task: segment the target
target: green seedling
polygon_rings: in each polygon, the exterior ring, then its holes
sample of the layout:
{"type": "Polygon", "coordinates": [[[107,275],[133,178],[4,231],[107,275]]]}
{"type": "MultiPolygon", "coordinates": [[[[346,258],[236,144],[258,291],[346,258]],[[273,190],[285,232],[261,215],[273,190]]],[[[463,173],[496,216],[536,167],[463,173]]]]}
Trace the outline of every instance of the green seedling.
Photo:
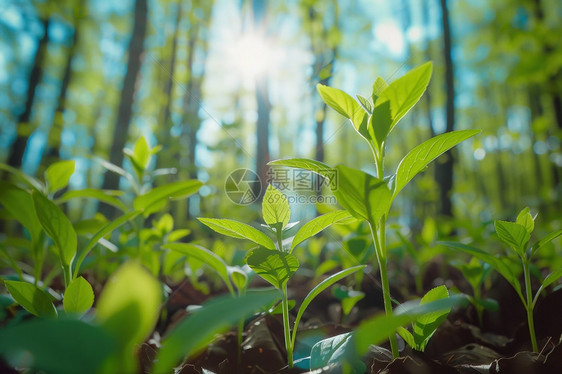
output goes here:
{"type": "Polygon", "coordinates": [[[451,264],[460,270],[470,285],[473,291],[473,296],[470,296],[469,299],[476,311],[479,324],[481,327],[483,324],[483,312],[485,309],[492,310],[497,310],[499,307],[497,301],[490,299],[484,299],[482,296],[482,287],[484,282],[491,272],[492,268],[489,264],[481,261],[474,257],[472,257],[470,261],[467,263],[460,261],[452,261],[451,264]]]}
{"type": "MultiPolygon", "coordinates": [[[[415,301],[403,303],[392,315],[380,314],[361,322],[354,331],[325,339],[315,344],[311,350],[310,369],[315,370],[322,368],[332,369],[341,368],[338,372],[349,373],[356,373],[365,372],[366,368],[361,359],[373,345],[379,344],[395,334],[402,326],[419,321],[425,321],[423,326],[428,329],[420,334],[422,336],[434,331],[436,327],[431,323],[439,320],[444,315],[448,314],[452,307],[464,306],[467,302],[465,295],[456,295],[448,296],[447,291],[439,286],[432,296],[427,296],[425,301],[419,303],[415,301]]],[[[420,342],[426,340],[420,337],[420,342]]]]}
{"type": "MultiPolygon", "coordinates": [[[[0,164],[0,169],[10,172],[15,179],[23,185],[22,187],[4,181],[0,182],[0,202],[11,217],[17,221],[25,228],[28,240],[23,241],[23,247],[31,249],[34,264],[33,271],[34,284],[28,283],[26,275],[3,247],[11,245],[9,241],[2,246],[2,254],[9,262],[21,280],[6,280],[5,284],[15,301],[32,314],[40,316],[51,316],[57,314],[50,296],[43,288],[47,286],[41,279],[42,269],[50,239],[52,243],[63,274],[65,288],[63,300],[64,311],[71,314],[83,314],[93,305],[94,297],[92,287],[84,278],[79,276],[83,262],[92,249],[107,236],[126,223],[132,222],[139,217],[142,221],[137,223],[138,241],[138,257],[143,258],[142,228],[144,224],[144,218],[165,208],[169,200],[184,198],[197,192],[203,183],[196,180],[190,180],[172,183],[152,188],[142,188],[138,185],[139,194],[134,198],[131,210],[118,198],[121,194],[117,192],[93,189],[73,190],[65,192],[59,198],[55,197],[66,188],[75,169],[75,161],[60,161],[49,166],[44,173],[44,182],[6,165],[0,164]],[[59,205],[76,198],[93,198],[114,206],[124,212],[121,216],[112,221],[102,220],[90,220],[84,225],[73,225],[59,205]],[[92,221],[96,221],[92,235],[80,251],[76,227],[84,227],[90,225],[92,221]]],[[[131,159],[139,181],[146,174],[151,155],[155,153],[155,149],[149,149],[143,137],[136,142],[134,151],[126,152],[131,159]]],[[[128,173],[112,164],[111,170],[128,173]]],[[[170,236],[179,236],[182,232],[176,232],[170,236]]]]}
{"type": "MultiPolygon", "coordinates": [[[[393,201],[401,190],[419,173],[425,170],[430,162],[459,143],[479,133],[479,130],[464,130],[445,133],[432,138],[415,147],[407,153],[401,161],[395,173],[389,177],[385,177],[384,164],[387,137],[402,118],[419,100],[427,88],[432,72],[432,64],[428,62],[414,69],[388,85],[381,77],[374,82],[371,100],[360,98],[360,104],[346,93],[337,89],[321,85],[317,86],[320,95],[326,104],[351,121],[356,131],[368,144],[372,152],[374,164],[376,168],[376,176],[342,165],[331,167],[321,162],[307,159],[289,159],[272,161],[268,164],[306,169],[321,175],[329,180],[331,189],[340,204],[355,218],[366,221],[370,227],[382,284],[385,311],[387,315],[392,315],[392,305],[387,271],[386,222],[393,201]]],[[[391,334],[390,341],[393,356],[398,357],[398,349],[396,337],[391,334]]]]}
{"type": "Polygon", "coordinates": [[[303,225],[297,232],[293,238],[285,238],[285,232],[297,223],[290,223],[290,208],[286,197],[270,184],[263,198],[262,211],[266,229],[274,237],[274,241],[265,233],[245,223],[227,219],[198,218],[201,222],[218,233],[232,237],[250,240],[259,246],[248,251],[244,261],[258,275],[282,292],[282,309],[285,347],[287,351],[288,363],[289,367],[293,367],[293,353],[299,321],[307,307],[317,295],[343,278],[363,269],[365,266],[358,266],[341,271],[327,278],[316,286],[305,298],[298,311],[291,334],[289,319],[289,302],[286,284],[299,267],[298,259],[292,253],[297,245],[332,225],[349,217],[349,213],[341,210],[328,213],[320,216],[303,225]]]}
{"type": "MultiPolygon", "coordinates": [[[[451,308],[445,309],[422,315],[413,323],[412,332],[409,331],[403,327],[399,327],[397,331],[404,340],[413,350],[424,351],[429,341],[439,326],[447,317],[451,308]]],[[[435,301],[449,298],[449,293],[446,287],[442,285],[427,292],[420,301],[419,305],[423,305],[435,301]]],[[[395,310],[398,315],[400,311],[400,306],[395,310]]]]}
{"type": "Polygon", "coordinates": [[[534,255],[543,247],[558,237],[562,235],[562,229],[551,233],[537,241],[533,245],[529,245],[531,235],[534,230],[535,218],[530,214],[530,210],[527,206],[519,213],[515,222],[496,220],[495,225],[496,232],[499,238],[517,257],[520,262],[524,280],[524,290],[522,290],[518,277],[508,264],[509,256],[497,257],[481,250],[461,243],[447,242],[440,243],[465,252],[487,263],[510,283],[520,298],[526,310],[530,339],[533,351],[538,353],[538,348],[534,326],[533,310],[542,291],[562,277],[562,268],[551,273],[543,279],[539,288],[533,297],[531,285],[531,265],[534,255]]]}

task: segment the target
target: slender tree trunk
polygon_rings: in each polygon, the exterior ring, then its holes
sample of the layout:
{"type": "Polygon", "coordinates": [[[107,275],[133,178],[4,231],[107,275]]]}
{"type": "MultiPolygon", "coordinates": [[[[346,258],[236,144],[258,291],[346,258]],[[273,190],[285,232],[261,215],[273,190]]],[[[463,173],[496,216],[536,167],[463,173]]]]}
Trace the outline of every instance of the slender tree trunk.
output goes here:
{"type": "MultiPolygon", "coordinates": [[[[134,22],[131,39],[130,38],[128,61],[126,74],[123,83],[116,121],[113,134],[113,142],[110,150],[109,161],[116,165],[121,166],[123,159],[123,150],[127,139],[135,96],[139,82],[141,68],[144,49],[144,41],[146,33],[146,28],[148,12],[147,5],[147,0],[136,0],[134,8],[134,22]]],[[[103,184],[103,189],[118,189],[119,185],[119,175],[111,172],[106,172],[103,184]]]]}
{"type": "MultiPolygon", "coordinates": [[[[166,146],[170,139],[170,133],[171,127],[169,123],[170,119],[172,99],[174,83],[177,49],[179,33],[182,11],[183,11],[182,2],[180,1],[177,6],[177,15],[174,27],[171,55],[168,76],[169,74],[168,80],[165,86],[164,93],[166,100],[162,120],[160,124],[163,127],[161,143],[166,146]]],[[[161,167],[165,167],[167,165],[158,165],[161,167]]]]}
{"type": "MultiPolygon", "coordinates": [[[[434,137],[436,135],[433,123],[432,111],[431,113],[432,107],[431,92],[428,88],[424,95],[425,99],[424,99],[426,107],[426,113],[431,137],[434,137]]],[[[429,7],[428,0],[420,2],[422,3],[422,14],[423,24],[426,30],[428,30],[430,26],[429,13],[429,7]]],[[[425,47],[424,56],[427,62],[431,60],[431,54],[430,41],[429,37],[426,37],[425,42],[425,47]]]]}
{"type": "MultiPolygon", "coordinates": [[[[453,131],[455,119],[454,96],[454,77],[453,64],[451,52],[451,38],[448,9],[446,0],[440,0],[442,15],[443,38],[444,46],[443,50],[445,65],[446,105],[446,132],[453,131]]],[[[437,161],[435,173],[436,180],[440,186],[440,214],[450,217],[453,217],[451,195],[453,184],[453,169],[454,161],[453,152],[449,151],[437,161]]]]}
{"type": "Polygon", "coordinates": [[[35,55],[32,69],[29,78],[27,90],[27,95],[24,110],[18,117],[18,127],[17,136],[11,147],[10,153],[7,160],[7,164],[13,167],[17,168],[21,167],[27,143],[30,135],[32,131],[30,122],[33,105],[37,87],[41,81],[43,73],[43,62],[45,58],[49,37],[48,32],[50,21],[49,17],[45,20],[41,20],[43,27],[43,34],[39,40],[37,49],[35,55]]]}
{"type": "Polygon", "coordinates": [[[74,32],[69,50],[61,84],[61,89],[59,95],[58,102],[54,117],[52,126],[49,133],[48,140],[48,149],[46,153],[49,160],[47,161],[55,161],[60,157],[61,135],[63,128],[64,121],[62,116],[65,109],[67,92],[72,76],[72,61],[76,53],[78,42],[78,37],[79,33],[78,28],[78,21],[74,22],[75,27],[74,32]]]}
{"type": "MultiPolygon", "coordinates": [[[[256,122],[256,172],[264,185],[267,180],[268,163],[270,159],[269,142],[269,127],[271,106],[269,99],[269,85],[267,76],[256,77],[257,124],[256,122]]],[[[253,21],[255,30],[265,33],[265,26],[266,4],[265,0],[252,0],[253,21]]],[[[266,189],[262,187],[262,191],[253,191],[261,199],[266,189]]]]}

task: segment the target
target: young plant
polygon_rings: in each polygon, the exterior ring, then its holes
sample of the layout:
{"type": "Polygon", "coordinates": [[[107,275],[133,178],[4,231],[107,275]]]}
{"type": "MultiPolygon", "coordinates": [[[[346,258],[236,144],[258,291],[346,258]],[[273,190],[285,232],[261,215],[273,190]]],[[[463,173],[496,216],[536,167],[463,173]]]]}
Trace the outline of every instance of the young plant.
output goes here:
{"type": "Polygon", "coordinates": [[[527,206],[519,213],[515,222],[503,221],[499,220],[495,221],[495,230],[501,241],[506,244],[517,257],[520,262],[524,280],[524,290],[522,290],[518,277],[507,264],[508,257],[500,258],[476,248],[464,244],[452,242],[443,242],[443,244],[470,254],[475,257],[489,264],[509,282],[520,298],[526,310],[530,338],[533,351],[538,353],[538,348],[534,326],[533,311],[539,296],[544,289],[562,277],[562,269],[558,269],[548,275],[541,283],[533,298],[531,284],[531,266],[532,260],[537,251],[558,237],[562,235],[562,229],[551,233],[536,242],[531,247],[529,244],[531,235],[534,230],[534,217],[530,214],[530,210],[527,206]]]}
{"type": "Polygon", "coordinates": [[[247,239],[259,245],[259,246],[248,251],[244,261],[250,268],[261,277],[282,292],[282,309],[284,332],[284,338],[289,367],[293,367],[293,352],[299,322],[307,307],[317,295],[341,279],[364,268],[364,266],[357,266],[343,270],[327,278],[311,290],[302,303],[298,311],[291,334],[289,319],[289,302],[286,284],[299,267],[299,262],[292,252],[297,245],[333,224],[349,217],[349,213],[341,210],[331,212],[315,218],[301,227],[293,238],[285,238],[285,233],[289,228],[293,227],[298,223],[289,223],[291,211],[286,196],[270,185],[264,196],[262,206],[262,214],[268,230],[274,237],[274,241],[265,233],[241,222],[225,219],[198,218],[201,222],[218,233],[236,238],[247,239]]]}
{"type": "MultiPolygon", "coordinates": [[[[423,352],[425,349],[429,341],[439,326],[447,317],[451,308],[444,309],[422,315],[413,323],[413,333],[402,327],[399,327],[397,331],[404,340],[412,349],[423,352]]],[[[432,289],[424,295],[419,304],[421,305],[440,300],[449,298],[449,293],[446,287],[443,285],[432,289]]],[[[399,313],[400,306],[396,309],[396,313],[399,313]]]]}
{"type": "MultiPolygon", "coordinates": [[[[317,161],[306,159],[289,159],[272,161],[268,164],[306,169],[321,175],[330,180],[330,188],[340,204],[354,217],[367,222],[370,228],[380,273],[385,311],[387,315],[392,315],[392,307],[387,270],[386,221],[393,201],[401,190],[419,173],[426,169],[429,163],[459,143],[477,134],[480,130],[464,130],[445,133],[425,141],[408,152],[401,161],[395,173],[390,177],[385,177],[384,164],[387,137],[402,118],[419,100],[427,88],[432,73],[432,64],[428,62],[414,69],[388,85],[381,77],[374,82],[371,100],[358,96],[358,102],[341,90],[321,85],[317,86],[320,95],[326,104],[351,121],[358,134],[368,143],[373,155],[373,161],[376,168],[376,176],[342,165],[332,167],[317,161]]],[[[395,335],[390,335],[390,343],[393,355],[398,358],[398,348],[395,335]]]]}

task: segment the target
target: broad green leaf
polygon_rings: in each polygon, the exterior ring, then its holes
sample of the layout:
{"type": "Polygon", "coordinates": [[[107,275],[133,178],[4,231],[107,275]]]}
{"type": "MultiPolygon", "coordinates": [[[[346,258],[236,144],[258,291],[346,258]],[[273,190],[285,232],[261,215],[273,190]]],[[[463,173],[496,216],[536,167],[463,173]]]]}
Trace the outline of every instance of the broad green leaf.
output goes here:
{"type": "Polygon", "coordinates": [[[158,318],[162,296],[160,283],[145,269],[138,262],[128,262],[121,266],[108,282],[98,300],[96,307],[96,316],[102,327],[116,339],[119,347],[103,369],[108,372],[136,372],[135,351],[152,331],[158,318]]]}
{"type": "Polygon", "coordinates": [[[208,265],[216,272],[226,285],[230,292],[234,293],[230,279],[227,264],[218,255],[203,247],[189,243],[170,243],[162,246],[162,248],[172,250],[184,254],[184,255],[196,258],[208,265]]]}
{"type": "Polygon", "coordinates": [[[50,165],[45,172],[45,180],[47,184],[48,190],[49,193],[53,193],[67,186],[70,179],[75,170],[75,160],[66,160],[64,161],[59,161],[50,165]]]}
{"type": "Polygon", "coordinates": [[[414,349],[418,350],[416,342],[414,337],[412,333],[402,326],[397,328],[396,332],[401,336],[408,346],[409,346],[413,349],[414,349]]]}
{"type": "Polygon", "coordinates": [[[481,250],[461,243],[451,242],[439,242],[437,243],[451,248],[460,250],[473,256],[487,263],[505,278],[513,287],[521,299],[525,302],[524,298],[521,291],[521,287],[517,277],[503,260],[481,250]]]}
{"type": "Polygon", "coordinates": [[[8,362],[20,369],[34,369],[26,372],[36,372],[66,374],[92,374],[99,373],[100,366],[115,348],[115,342],[108,334],[99,327],[75,319],[35,319],[10,326],[4,326],[0,331],[0,355],[8,362]]]}
{"type": "Polygon", "coordinates": [[[317,234],[325,229],[330,226],[340,221],[350,217],[350,212],[343,210],[336,210],[317,217],[303,225],[298,231],[294,237],[291,246],[291,251],[299,244],[305,240],[317,234]]]}
{"type": "Polygon", "coordinates": [[[534,229],[534,221],[533,217],[530,213],[530,211],[529,207],[526,207],[519,213],[515,222],[525,227],[530,236],[534,229]]]}
{"type": "Polygon", "coordinates": [[[64,266],[70,266],[76,253],[77,247],[77,236],[71,223],[58,206],[38,192],[34,191],[32,195],[35,211],[41,225],[46,233],[53,241],[58,250],[60,259],[64,266]]]}
{"type": "Polygon", "coordinates": [[[349,95],[343,91],[336,88],[331,87],[320,84],[317,84],[317,89],[323,101],[330,107],[336,111],[343,116],[351,120],[354,116],[356,112],[362,110],[358,103],[349,95]]]}
{"type": "Polygon", "coordinates": [[[271,227],[275,227],[280,222],[282,230],[288,223],[290,219],[290,209],[288,201],[285,195],[271,185],[269,185],[263,198],[262,209],[263,218],[266,224],[267,224],[271,227]]]}
{"type": "Polygon", "coordinates": [[[57,313],[54,306],[46,292],[40,289],[36,286],[27,282],[6,280],[4,282],[10,294],[18,304],[19,304],[30,313],[40,317],[56,317],[57,313]]]}
{"type": "Polygon", "coordinates": [[[365,265],[361,265],[345,269],[332,275],[321,282],[312,289],[305,298],[299,308],[297,315],[295,319],[294,325],[292,333],[292,343],[294,347],[296,339],[296,335],[299,323],[301,318],[309,304],[313,301],[315,297],[319,295],[320,293],[340,280],[356,272],[365,268],[365,265]]]}
{"type": "Polygon", "coordinates": [[[81,265],[83,261],[93,247],[104,237],[125,223],[130,221],[136,217],[142,212],[139,211],[134,211],[125,214],[110,222],[99,230],[90,240],[80,254],[75,266],[74,277],[76,278],[79,273],[81,265]]]}
{"type": "Polygon", "coordinates": [[[144,210],[143,215],[146,217],[155,212],[159,206],[158,204],[169,200],[176,199],[185,198],[196,193],[203,184],[203,183],[197,180],[187,180],[185,181],[180,181],[171,183],[153,188],[151,191],[143,195],[139,196],[134,200],[133,205],[135,210],[144,210]]]}
{"type": "Polygon", "coordinates": [[[87,189],[75,190],[71,190],[66,192],[59,198],[55,202],[57,205],[76,198],[92,198],[116,207],[122,211],[127,211],[127,207],[116,197],[121,195],[124,193],[121,191],[107,191],[91,188],[85,188],[87,189]]]}
{"type": "Polygon", "coordinates": [[[333,109],[343,116],[350,119],[355,129],[362,137],[368,141],[370,140],[370,136],[367,130],[368,114],[352,97],[343,91],[335,88],[318,84],[317,89],[324,102],[333,109]]]}
{"type": "Polygon", "coordinates": [[[157,355],[152,373],[173,373],[173,367],[184,357],[189,357],[207,345],[211,343],[217,334],[225,332],[260,309],[277,301],[281,295],[277,290],[249,292],[245,295],[240,297],[224,296],[212,300],[180,322],[169,335],[164,337],[161,347],[157,355]]]}
{"type": "Polygon", "coordinates": [[[293,158],[291,159],[282,159],[269,162],[268,165],[279,166],[285,166],[289,167],[298,168],[311,171],[324,177],[330,180],[334,178],[335,173],[335,169],[321,162],[313,160],[301,158],[293,158]]]}
{"type": "Polygon", "coordinates": [[[393,196],[394,197],[402,190],[410,180],[427,166],[432,161],[442,154],[461,142],[479,133],[481,130],[460,130],[446,133],[436,136],[413,148],[401,161],[397,169],[395,179],[395,186],[393,196]]]}
{"type": "Polygon", "coordinates": [[[385,182],[362,171],[341,165],[336,166],[337,176],[337,185],[332,190],[339,203],[355,217],[375,223],[379,221],[382,216],[388,213],[391,202],[391,193],[385,182]]]}
{"type": "Polygon", "coordinates": [[[0,202],[10,214],[28,230],[33,243],[38,243],[42,231],[40,223],[35,213],[32,197],[30,193],[10,183],[0,181],[0,202]]]}
{"type": "Polygon", "coordinates": [[[543,281],[541,286],[543,289],[547,287],[556,281],[561,277],[562,277],[562,269],[559,269],[549,274],[543,281]]]}
{"type": "Polygon", "coordinates": [[[360,95],[356,95],[358,100],[358,101],[362,107],[367,113],[371,114],[373,109],[372,106],[372,104],[364,97],[360,95]]]}
{"type": "Polygon", "coordinates": [[[521,258],[525,257],[526,245],[530,239],[530,234],[527,230],[526,227],[514,222],[510,222],[498,220],[494,222],[495,229],[498,236],[502,241],[510,246],[521,258]]]}
{"type": "Polygon", "coordinates": [[[377,100],[382,93],[388,86],[388,85],[383,78],[379,77],[378,77],[373,84],[372,95],[372,99],[375,104],[377,100]]]}
{"type": "Polygon", "coordinates": [[[228,236],[241,239],[248,239],[255,243],[270,249],[274,249],[275,245],[271,239],[264,233],[251,226],[234,220],[226,219],[198,218],[199,221],[218,233],[228,236]]]}
{"type": "Polygon", "coordinates": [[[430,81],[432,70],[432,63],[428,62],[411,70],[403,76],[390,84],[380,94],[375,103],[375,111],[378,106],[384,105],[388,102],[390,106],[391,119],[392,121],[389,129],[389,133],[394,128],[399,121],[419,100],[425,91],[430,81]]]}
{"type": "Polygon", "coordinates": [[[468,263],[454,264],[462,273],[464,277],[469,283],[474,291],[479,287],[481,282],[483,279],[484,272],[484,268],[476,257],[472,257],[468,263]]]}
{"type": "Polygon", "coordinates": [[[63,303],[64,308],[67,313],[83,314],[92,307],[94,300],[94,293],[92,288],[88,281],[82,277],[78,277],[72,281],[66,289],[64,296],[63,303]]]}
{"type": "Polygon", "coordinates": [[[349,347],[353,345],[353,333],[349,332],[324,339],[318,342],[312,347],[310,355],[310,367],[311,371],[327,368],[328,372],[332,368],[336,368],[346,362],[353,365],[356,373],[360,373],[365,372],[365,364],[357,357],[353,357],[353,349],[349,347]]]}
{"type": "Polygon", "coordinates": [[[541,248],[549,243],[553,240],[562,235],[562,229],[558,230],[550,233],[537,242],[532,246],[531,255],[532,256],[541,248]]]}
{"type": "Polygon", "coordinates": [[[250,268],[260,276],[277,288],[281,290],[298,268],[299,267],[299,263],[296,257],[290,253],[258,247],[249,251],[245,257],[245,261],[250,268]]]}

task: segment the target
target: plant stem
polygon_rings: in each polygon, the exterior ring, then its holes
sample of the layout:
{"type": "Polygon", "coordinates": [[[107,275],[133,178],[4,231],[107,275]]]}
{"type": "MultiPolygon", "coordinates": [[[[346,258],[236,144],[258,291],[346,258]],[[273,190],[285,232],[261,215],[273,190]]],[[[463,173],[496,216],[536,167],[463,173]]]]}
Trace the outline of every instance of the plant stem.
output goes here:
{"type": "MultiPolygon", "coordinates": [[[[392,315],[392,303],[390,293],[387,269],[386,251],[385,244],[385,219],[384,216],[381,220],[381,224],[379,230],[379,235],[376,234],[377,230],[377,226],[370,222],[370,227],[376,251],[375,250],[379,268],[382,288],[385,313],[388,316],[392,315]]],[[[393,358],[399,358],[399,351],[396,336],[393,332],[389,338],[393,358]]]]}
{"type": "Polygon", "coordinates": [[[68,287],[72,280],[72,276],[71,267],[66,265],[63,265],[63,270],[65,286],[65,290],[68,287]]]}
{"type": "Polygon", "coordinates": [[[531,283],[530,278],[530,272],[528,260],[522,259],[523,265],[525,285],[526,297],[526,302],[525,306],[527,314],[527,318],[530,336],[533,352],[538,352],[538,346],[535,333],[533,313],[534,305],[532,297],[531,283]]]}
{"type": "Polygon", "coordinates": [[[283,316],[284,336],[287,353],[288,365],[289,368],[293,368],[293,348],[290,335],[289,317],[288,308],[287,288],[286,283],[283,288],[282,310],[283,316]]]}

